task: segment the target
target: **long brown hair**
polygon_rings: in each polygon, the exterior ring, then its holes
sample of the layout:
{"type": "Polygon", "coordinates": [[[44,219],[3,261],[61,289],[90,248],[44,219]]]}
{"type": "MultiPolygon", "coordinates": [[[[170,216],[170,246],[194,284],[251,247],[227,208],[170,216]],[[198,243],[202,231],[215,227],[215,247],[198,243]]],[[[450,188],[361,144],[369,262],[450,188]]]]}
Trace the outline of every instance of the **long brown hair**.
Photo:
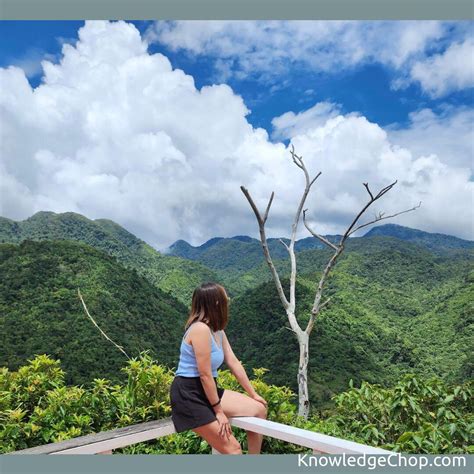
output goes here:
{"type": "Polygon", "coordinates": [[[191,310],[185,325],[185,331],[194,321],[201,321],[207,324],[213,332],[224,329],[228,321],[228,297],[224,287],[216,283],[210,282],[203,284],[193,291],[191,310]]]}

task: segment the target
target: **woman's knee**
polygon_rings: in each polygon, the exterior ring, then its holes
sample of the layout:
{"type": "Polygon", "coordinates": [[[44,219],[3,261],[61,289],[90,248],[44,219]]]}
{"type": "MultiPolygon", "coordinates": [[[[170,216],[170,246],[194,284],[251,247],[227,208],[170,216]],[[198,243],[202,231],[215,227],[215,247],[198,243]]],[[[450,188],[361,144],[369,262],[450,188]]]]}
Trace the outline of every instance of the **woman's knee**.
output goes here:
{"type": "Polygon", "coordinates": [[[258,405],[256,408],[256,412],[255,416],[261,418],[266,418],[268,412],[266,406],[259,402],[258,401],[258,405]]]}

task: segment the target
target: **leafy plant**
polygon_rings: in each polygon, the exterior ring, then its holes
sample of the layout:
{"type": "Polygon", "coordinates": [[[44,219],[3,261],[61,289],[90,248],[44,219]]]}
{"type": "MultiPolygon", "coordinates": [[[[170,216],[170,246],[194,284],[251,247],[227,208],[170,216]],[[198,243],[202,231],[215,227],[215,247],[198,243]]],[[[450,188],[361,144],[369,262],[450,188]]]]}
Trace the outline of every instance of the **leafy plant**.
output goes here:
{"type": "MultiPolygon", "coordinates": [[[[0,452],[4,453],[102,431],[163,418],[170,416],[169,391],[174,375],[170,369],[157,363],[145,350],[139,356],[128,361],[122,369],[126,376],[125,383],[115,384],[106,379],[95,378],[89,385],[67,386],[58,360],[54,360],[45,355],[37,356],[16,372],[0,368],[0,452]]],[[[472,404],[472,384],[449,386],[436,379],[424,381],[410,374],[390,389],[363,382],[359,388],[352,386],[346,391],[334,397],[334,407],[329,411],[313,415],[307,420],[298,416],[295,401],[296,395],[289,387],[270,384],[264,379],[271,373],[265,368],[254,368],[251,382],[257,392],[267,400],[269,420],[337,437],[398,451],[417,453],[457,453],[472,452],[473,415],[472,404]]],[[[210,446],[191,430],[115,450],[127,454],[163,454],[210,453],[210,446]]],[[[295,453],[310,451],[306,448],[264,436],[262,453],[295,453]]],[[[243,391],[234,376],[227,369],[218,372],[218,385],[230,390],[243,391]]],[[[247,447],[245,430],[233,427],[233,432],[245,451],[247,447]]]]}

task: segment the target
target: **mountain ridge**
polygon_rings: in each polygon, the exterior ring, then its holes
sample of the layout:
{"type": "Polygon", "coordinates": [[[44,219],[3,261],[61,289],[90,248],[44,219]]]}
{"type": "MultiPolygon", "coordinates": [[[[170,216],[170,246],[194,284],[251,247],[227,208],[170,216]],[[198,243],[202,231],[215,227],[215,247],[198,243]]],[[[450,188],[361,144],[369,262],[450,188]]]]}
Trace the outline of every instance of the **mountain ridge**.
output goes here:
{"type": "Polygon", "coordinates": [[[85,314],[77,293],[79,287],[90,312],[101,329],[125,350],[132,358],[142,350],[149,350],[162,362],[171,367],[176,364],[182,330],[188,309],[171,295],[157,288],[133,269],[125,267],[114,258],[84,243],[64,240],[27,241],[17,244],[0,244],[0,361],[0,365],[15,369],[37,354],[47,353],[60,359],[63,367],[67,370],[71,383],[90,383],[93,377],[111,377],[115,380],[123,377],[120,371],[125,356],[106,341],[85,314]]]}
{"type": "MultiPolygon", "coordinates": [[[[422,241],[427,240],[431,237],[442,238],[446,240],[449,244],[444,246],[447,248],[474,248],[474,241],[464,239],[448,234],[423,231],[418,229],[391,223],[387,223],[374,227],[361,236],[357,237],[352,237],[348,240],[354,240],[377,236],[389,236],[399,238],[400,240],[417,241],[422,241]]],[[[240,235],[229,237],[214,237],[206,241],[202,244],[194,246],[183,239],[178,240],[165,249],[167,254],[176,254],[172,251],[184,245],[188,248],[194,250],[205,250],[225,240],[233,240],[248,243],[256,243],[260,244],[260,240],[249,236],[240,235]]],[[[325,245],[313,237],[309,236],[295,241],[295,250],[300,250],[310,248],[321,248],[325,245]],[[314,240],[315,244],[311,244],[314,240]]],[[[322,236],[335,244],[343,236],[340,234],[327,234],[322,236]]],[[[277,238],[267,238],[267,242],[278,242],[281,240],[288,242],[288,238],[283,237],[277,238]]]]}
{"type": "Polygon", "coordinates": [[[107,219],[99,219],[93,220],[75,212],[57,213],[46,211],[41,211],[20,222],[0,216],[0,243],[6,243],[19,244],[26,240],[40,241],[51,240],[66,240],[80,242],[91,246],[115,258],[126,267],[133,268],[160,289],[169,292],[183,303],[187,304],[194,288],[204,281],[216,279],[214,272],[198,262],[171,255],[164,255],[114,221],[107,219]]]}
{"type": "MultiPolygon", "coordinates": [[[[237,236],[228,238],[219,237],[211,239],[199,246],[195,247],[183,240],[178,241],[168,248],[167,253],[201,263],[217,272],[223,280],[229,282],[229,271],[235,272],[235,276],[242,276],[263,263],[264,259],[260,241],[247,236],[237,236]]],[[[386,224],[372,229],[361,237],[351,237],[345,244],[347,250],[367,245],[375,239],[382,245],[384,240],[390,246],[390,240],[394,239],[405,245],[412,244],[436,254],[442,255],[455,251],[474,250],[474,242],[461,239],[446,234],[430,233],[394,224],[386,224]]],[[[310,235],[295,242],[295,250],[297,255],[307,251],[316,250],[325,251],[329,249],[324,243],[310,235]]],[[[268,245],[273,261],[288,260],[288,253],[280,240],[288,243],[289,239],[268,238],[268,245]]],[[[333,234],[324,236],[331,242],[337,244],[342,236],[333,234]]]]}

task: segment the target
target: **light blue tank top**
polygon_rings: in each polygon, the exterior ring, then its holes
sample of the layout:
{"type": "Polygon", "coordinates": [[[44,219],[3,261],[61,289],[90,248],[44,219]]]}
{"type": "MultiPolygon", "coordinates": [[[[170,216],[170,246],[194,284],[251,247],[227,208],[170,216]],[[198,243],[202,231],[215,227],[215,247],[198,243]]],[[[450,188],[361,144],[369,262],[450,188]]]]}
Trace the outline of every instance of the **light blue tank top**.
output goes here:
{"type": "MultiPolygon", "coordinates": [[[[176,376],[191,377],[200,377],[193,347],[184,341],[187,334],[193,323],[192,323],[186,331],[183,337],[180,350],[180,357],[178,367],[175,373],[176,376]]],[[[222,345],[223,336],[221,331],[219,331],[220,335],[220,348],[217,344],[212,334],[210,334],[211,342],[211,368],[213,377],[217,377],[217,370],[222,364],[224,360],[224,355],[222,345]]]]}

